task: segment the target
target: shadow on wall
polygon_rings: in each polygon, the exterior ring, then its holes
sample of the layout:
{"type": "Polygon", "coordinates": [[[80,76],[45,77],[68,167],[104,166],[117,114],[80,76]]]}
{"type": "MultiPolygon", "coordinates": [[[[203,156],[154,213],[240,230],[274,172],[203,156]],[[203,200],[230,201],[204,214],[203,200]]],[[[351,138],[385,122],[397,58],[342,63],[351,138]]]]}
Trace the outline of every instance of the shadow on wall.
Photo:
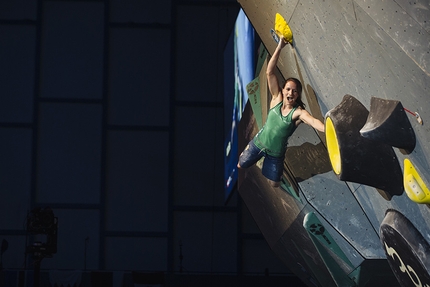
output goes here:
{"type": "MultiPolygon", "coordinates": [[[[287,165],[292,172],[297,182],[301,182],[306,180],[317,174],[323,174],[332,171],[331,163],[328,154],[325,139],[326,141],[325,134],[317,131],[321,142],[315,145],[308,142],[305,143],[300,146],[293,146],[288,148],[286,153],[287,165]]],[[[308,84],[303,86],[302,95],[306,96],[307,104],[306,110],[317,119],[324,123],[324,117],[314,89],[308,84]]],[[[296,46],[295,48],[294,59],[298,73],[298,77],[303,85],[304,81],[304,76],[299,64],[299,58],[302,59],[296,46]]],[[[306,65],[305,68],[305,74],[308,75],[306,65]]]]}
{"type": "Polygon", "coordinates": [[[305,181],[315,175],[330,172],[332,169],[331,165],[325,145],[321,142],[315,145],[308,142],[306,142],[299,146],[293,146],[288,148],[286,154],[286,161],[287,165],[292,172],[297,182],[305,181]]]}

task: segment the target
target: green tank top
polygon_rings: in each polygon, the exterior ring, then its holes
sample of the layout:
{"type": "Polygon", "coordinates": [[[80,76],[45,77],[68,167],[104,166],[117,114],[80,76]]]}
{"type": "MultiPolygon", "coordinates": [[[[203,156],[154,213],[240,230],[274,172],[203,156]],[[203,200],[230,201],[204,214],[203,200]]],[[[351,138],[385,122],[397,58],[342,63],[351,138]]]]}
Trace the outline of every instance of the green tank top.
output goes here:
{"type": "Polygon", "coordinates": [[[284,156],[285,152],[287,148],[288,138],[292,135],[296,128],[296,124],[292,119],[293,114],[297,107],[295,107],[291,110],[287,116],[283,116],[281,110],[282,106],[282,102],[276,105],[276,106],[269,110],[266,122],[262,129],[258,132],[254,139],[256,146],[266,152],[271,156],[280,157],[284,156]]]}

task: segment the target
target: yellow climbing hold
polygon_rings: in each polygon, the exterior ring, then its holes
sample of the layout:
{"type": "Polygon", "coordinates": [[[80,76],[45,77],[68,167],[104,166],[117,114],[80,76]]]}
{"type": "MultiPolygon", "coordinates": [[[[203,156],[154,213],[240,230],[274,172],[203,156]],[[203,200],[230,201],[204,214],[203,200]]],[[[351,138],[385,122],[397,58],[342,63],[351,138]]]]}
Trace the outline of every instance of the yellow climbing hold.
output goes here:
{"type": "Polygon", "coordinates": [[[430,192],[423,180],[409,159],[404,159],[404,186],[407,196],[413,201],[417,203],[424,204],[430,204],[430,192]]]}
{"type": "Polygon", "coordinates": [[[342,167],[341,164],[341,157],[339,145],[334,125],[330,117],[327,117],[325,123],[325,130],[327,147],[329,155],[329,158],[332,165],[333,170],[338,176],[341,172],[342,167]]]}
{"type": "Polygon", "coordinates": [[[292,32],[285,19],[278,13],[276,13],[275,22],[275,27],[274,29],[279,36],[284,36],[285,40],[291,44],[292,44],[292,41],[293,37],[292,32]]]}

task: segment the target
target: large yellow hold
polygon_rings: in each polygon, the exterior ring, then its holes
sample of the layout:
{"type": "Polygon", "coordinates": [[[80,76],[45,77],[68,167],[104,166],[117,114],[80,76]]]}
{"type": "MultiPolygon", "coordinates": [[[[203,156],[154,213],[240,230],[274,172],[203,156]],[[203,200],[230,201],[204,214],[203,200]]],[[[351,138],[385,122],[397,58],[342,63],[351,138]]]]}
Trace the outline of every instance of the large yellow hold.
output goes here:
{"type": "Polygon", "coordinates": [[[292,32],[285,19],[278,13],[276,13],[275,22],[275,32],[280,36],[284,36],[284,39],[291,44],[292,44],[292,41],[293,37],[292,32]]]}

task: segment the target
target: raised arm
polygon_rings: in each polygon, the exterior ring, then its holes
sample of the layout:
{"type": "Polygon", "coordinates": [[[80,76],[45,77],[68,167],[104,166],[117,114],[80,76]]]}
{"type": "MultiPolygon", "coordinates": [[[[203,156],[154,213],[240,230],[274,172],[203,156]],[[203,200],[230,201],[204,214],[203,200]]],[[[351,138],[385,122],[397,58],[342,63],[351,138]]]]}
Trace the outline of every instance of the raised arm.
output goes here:
{"type": "Polygon", "coordinates": [[[287,43],[288,42],[284,41],[284,37],[280,37],[280,39],[276,48],[273,54],[268,63],[266,72],[268,83],[269,90],[272,96],[272,100],[280,96],[282,100],[282,95],[280,94],[280,90],[281,88],[275,73],[277,64],[280,54],[281,50],[284,48],[287,43]]]}
{"type": "Polygon", "coordinates": [[[319,120],[315,118],[310,114],[306,110],[300,109],[299,118],[300,120],[316,129],[321,132],[323,132],[325,131],[325,127],[323,123],[319,120]]]}

